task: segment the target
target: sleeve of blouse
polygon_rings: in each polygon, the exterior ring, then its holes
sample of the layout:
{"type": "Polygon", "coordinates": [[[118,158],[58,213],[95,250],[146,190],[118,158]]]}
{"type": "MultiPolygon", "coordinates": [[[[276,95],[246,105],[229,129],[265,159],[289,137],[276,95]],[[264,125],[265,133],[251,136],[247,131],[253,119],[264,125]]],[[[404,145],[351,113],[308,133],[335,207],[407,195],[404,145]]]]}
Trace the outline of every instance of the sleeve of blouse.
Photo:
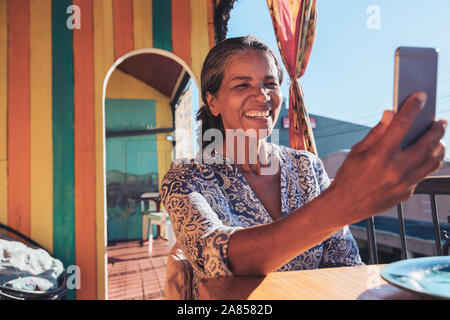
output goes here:
{"type": "Polygon", "coordinates": [[[170,217],[176,237],[182,249],[192,266],[206,277],[214,277],[232,275],[232,273],[229,269],[228,250],[229,239],[231,234],[241,227],[230,227],[223,224],[204,197],[200,192],[193,179],[193,170],[191,170],[190,165],[182,164],[172,164],[170,169],[163,179],[161,186],[161,196],[163,204],[170,217]]]}
{"type": "MultiPolygon", "coordinates": [[[[360,258],[358,246],[350,231],[349,227],[346,226],[335,233],[329,238],[323,242],[323,253],[320,267],[328,267],[349,266],[364,265],[360,258]]],[[[314,167],[318,183],[320,187],[320,192],[323,192],[330,184],[330,180],[324,168],[322,161],[317,157],[314,167]]]]}
{"type": "Polygon", "coordinates": [[[358,247],[356,242],[352,235],[348,226],[346,226],[335,233],[329,238],[323,242],[323,252],[322,259],[320,265],[321,268],[328,267],[353,266],[364,265],[364,264],[361,260],[358,247]]]}

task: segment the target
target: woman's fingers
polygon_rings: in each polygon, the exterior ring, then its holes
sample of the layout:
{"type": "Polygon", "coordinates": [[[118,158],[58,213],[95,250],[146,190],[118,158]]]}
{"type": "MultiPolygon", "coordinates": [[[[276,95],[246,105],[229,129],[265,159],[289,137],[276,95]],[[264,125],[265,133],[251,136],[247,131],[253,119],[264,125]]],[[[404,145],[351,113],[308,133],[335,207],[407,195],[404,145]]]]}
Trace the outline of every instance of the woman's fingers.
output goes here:
{"type": "Polygon", "coordinates": [[[390,110],[385,110],[382,117],[381,121],[374,127],[370,131],[363,140],[358,143],[352,148],[354,152],[361,152],[368,149],[372,146],[382,138],[394,117],[394,112],[390,110]]]}
{"type": "Polygon", "coordinates": [[[436,148],[440,147],[440,142],[444,135],[447,124],[447,120],[440,120],[433,123],[433,125],[416,143],[405,150],[403,152],[402,158],[413,166],[421,165],[424,162],[428,160],[426,159],[433,158],[436,154],[436,148]]]}
{"type": "Polygon", "coordinates": [[[384,112],[382,120],[376,125],[362,141],[355,145],[351,150],[355,153],[360,152],[368,149],[381,140],[381,145],[379,146],[388,151],[400,149],[400,145],[402,141],[412,125],[415,119],[422,109],[426,102],[428,96],[423,92],[416,92],[409,97],[402,106],[399,112],[395,114],[391,111],[387,110],[384,112]]]}
{"type": "Polygon", "coordinates": [[[389,150],[396,150],[400,149],[400,145],[406,135],[411,127],[415,119],[425,105],[427,99],[427,95],[423,92],[419,92],[413,94],[405,101],[400,110],[395,116],[387,130],[387,134],[383,138],[383,143],[385,147],[389,150]]]}
{"type": "Polygon", "coordinates": [[[412,184],[416,184],[437,170],[442,166],[445,155],[445,145],[443,141],[440,141],[434,148],[430,157],[427,157],[411,174],[408,178],[408,182],[412,184]]]}

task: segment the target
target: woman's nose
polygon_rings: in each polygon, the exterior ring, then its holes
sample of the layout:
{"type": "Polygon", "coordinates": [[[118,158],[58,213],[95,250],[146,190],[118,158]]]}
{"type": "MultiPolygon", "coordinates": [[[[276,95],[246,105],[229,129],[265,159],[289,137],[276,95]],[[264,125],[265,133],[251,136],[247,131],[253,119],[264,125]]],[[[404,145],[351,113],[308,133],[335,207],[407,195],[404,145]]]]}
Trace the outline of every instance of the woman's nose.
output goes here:
{"type": "Polygon", "coordinates": [[[254,95],[255,99],[264,103],[270,100],[270,97],[268,93],[265,88],[261,87],[254,89],[254,95]]]}

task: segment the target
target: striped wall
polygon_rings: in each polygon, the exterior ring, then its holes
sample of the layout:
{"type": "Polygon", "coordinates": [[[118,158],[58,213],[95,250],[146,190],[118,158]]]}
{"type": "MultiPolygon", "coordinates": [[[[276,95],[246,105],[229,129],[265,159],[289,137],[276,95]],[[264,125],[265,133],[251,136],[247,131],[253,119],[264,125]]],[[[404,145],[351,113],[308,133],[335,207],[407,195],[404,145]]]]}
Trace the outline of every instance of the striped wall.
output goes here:
{"type": "MultiPolygon", "coordinates": [[[[81,288],[69,292],[68,299],[103,299],[107,297],[106,282],[106,251],[104,139],[103,80],[116,59],[133,50],[154,47],[169,51],[184,60],[191,69],[196,78],[200,78],[201,64],[213,42],[212,19],[212,3],[208,0],[0,0],[0,221],[30,236],[62,260],[66,266],[76,264],[81,270],[81,288]],[[80,29],[67,28],[73,24],[71,5],[80,7],[80,29]]],[[[162,135],[157,137],[158,167],[161,178],[170,163],[170,146],[162,135]]],[[[162,108],[156,115],[157,125],[164,127],[172,123],[170,109],[162,108]]]]}

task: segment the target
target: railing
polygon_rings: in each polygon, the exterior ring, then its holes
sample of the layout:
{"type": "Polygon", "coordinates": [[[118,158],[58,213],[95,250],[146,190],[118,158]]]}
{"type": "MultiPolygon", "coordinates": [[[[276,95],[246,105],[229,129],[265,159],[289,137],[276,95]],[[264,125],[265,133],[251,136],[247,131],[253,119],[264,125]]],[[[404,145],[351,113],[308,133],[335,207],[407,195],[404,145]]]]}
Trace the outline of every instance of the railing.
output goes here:
{"type": "MultiPolygon", "coordinates": [[[[440,230],[438,214],[436,203],[436,195],[450,195],[450,176],[440,176],[438,177],[430,177],[425,179],[418,184],[415,190],[414,194],[429,195],[431,204],[431,212],[432,216],[434,237],[436,250],[437,255],[449,255],[450,239],[445,230],[440,230]],[[444,238],[444,243],[441,242],[441,237],[444,238]]],[[[374,222],[374,217],[366,218],[366,224],[370,264],[378,264],[378,255],[376,245],[376,240],[374,222]]],[[[401,259],[407,259],[407,248],[404,216],[402,203],[397,204],[398,221],[399,225],[401,248],[401,259]]]]}

